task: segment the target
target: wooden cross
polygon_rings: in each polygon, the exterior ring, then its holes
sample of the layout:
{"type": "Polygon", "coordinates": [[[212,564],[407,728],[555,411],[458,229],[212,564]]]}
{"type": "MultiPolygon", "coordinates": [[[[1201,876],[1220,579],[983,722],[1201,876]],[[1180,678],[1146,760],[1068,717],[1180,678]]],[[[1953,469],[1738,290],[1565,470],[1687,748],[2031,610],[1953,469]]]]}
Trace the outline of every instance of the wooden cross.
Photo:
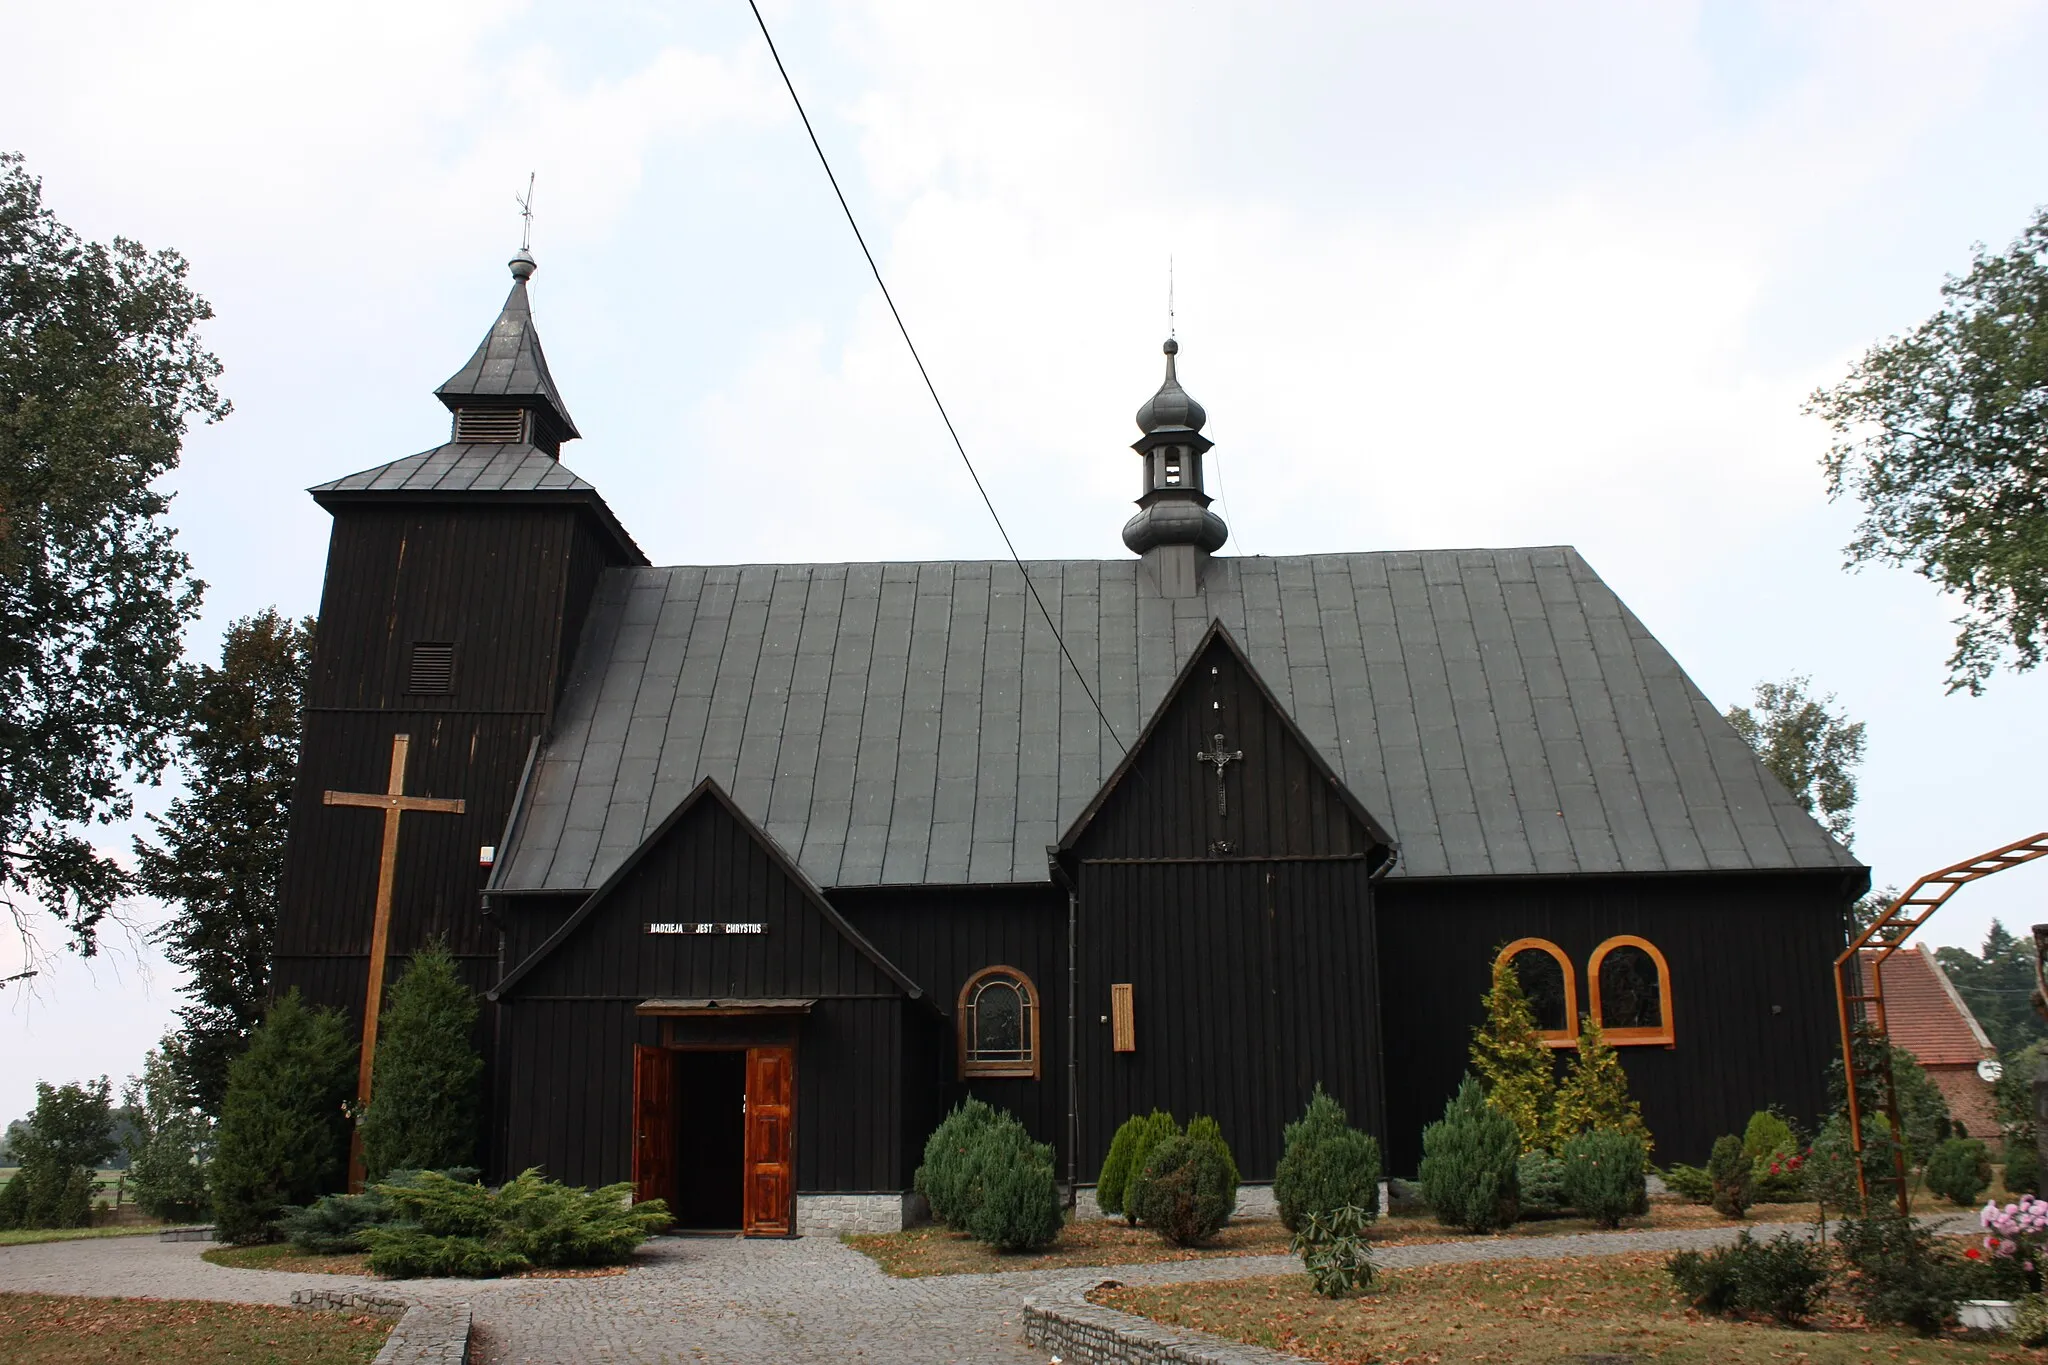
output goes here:
{"type": "MultiPolygon", "coordinates": [[[[363,807],[384,811],[381,855],[374,913],[358,1079],[358,1119],[370,1096],[393,897],[400,819],[407,811],[464,812],[463,800],[406,796],[403,791],[410,736],[401,733],[393,736],[388,785],[385,793],[361,793],[326,790],[322,796],[325,805],[363,807]]],[[[351,1150],[351,1188],[360,1188],[362,1178],[360,1133],[351,1150]]]]}
{"type": "Polygon", "coordinates": [[[1197,751],[1198,762],[1215,765],[1217,778],[1218,817],[1227,816],[1227,798],[1225,782],[1225,769],[1229,763],[1243,760],[1245,756],[1242,750],[1227,750],[1223,748],[1225,737],[1221,732],[1213,735],[1214,751],[1197,751]]]}

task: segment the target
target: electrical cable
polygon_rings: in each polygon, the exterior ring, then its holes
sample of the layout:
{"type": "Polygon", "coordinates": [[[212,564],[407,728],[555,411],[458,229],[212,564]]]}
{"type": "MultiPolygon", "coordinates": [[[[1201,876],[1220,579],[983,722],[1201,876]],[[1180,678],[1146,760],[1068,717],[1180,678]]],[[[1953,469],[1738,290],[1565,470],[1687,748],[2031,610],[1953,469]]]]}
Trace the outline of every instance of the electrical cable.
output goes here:
{"type": "Polygon", "coordinates": [[[756,0],[747,0],[763,37],[845,216],[884,299],[958,453],[1041,614],[1051,630],[1065,660],[1093,706],[1106,732],[1124,754],[1129,752],[1064,641],[1060,631],[1036,588],[938,393],[889,290],[784,65],[756,0]]]}

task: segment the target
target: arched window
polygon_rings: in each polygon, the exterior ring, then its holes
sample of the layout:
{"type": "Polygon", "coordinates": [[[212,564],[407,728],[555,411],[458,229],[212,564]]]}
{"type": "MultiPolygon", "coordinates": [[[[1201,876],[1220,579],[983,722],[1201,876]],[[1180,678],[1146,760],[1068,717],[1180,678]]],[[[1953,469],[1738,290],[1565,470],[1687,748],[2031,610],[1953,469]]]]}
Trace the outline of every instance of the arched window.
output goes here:
{"type": "Polygon", "coordinates": [[[1619,935],[1597,946],[1589,962],[1589,990],[1593,1017],[1599,1021],[1608,1042],[1618,1045],[1675,1045],[1669,968],[1661,952],[1647,940],[1633,935],[1619,935]]]}
{"type": "Polygon", "coordinates": [[[1008,966],[991,966],[973,975],[961,989],[957,1018],[961,1076],[977,1076],[1039,1078],[1040,1073],[1039,1004],[1034,986],[1024,973],[1008,966]]]}
{"type": "Polygon", "coordinates": [[[1496,962],[1511,962],[1533,1013],[1538,1032],[1545,1045],[1554,1048],[1575,1048],[1578,1034],[1577,984],[1572,962],[1557,945],[1541,938],[1523,938],[1505,946],[1496,962]]]}

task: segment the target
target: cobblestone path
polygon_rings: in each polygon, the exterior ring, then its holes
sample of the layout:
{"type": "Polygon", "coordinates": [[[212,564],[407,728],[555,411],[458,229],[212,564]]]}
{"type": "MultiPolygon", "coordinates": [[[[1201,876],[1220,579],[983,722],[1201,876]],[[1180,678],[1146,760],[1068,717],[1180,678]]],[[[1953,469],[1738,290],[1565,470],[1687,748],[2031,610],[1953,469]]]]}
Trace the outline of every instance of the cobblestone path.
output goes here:
{"type": "MultiPolygon", "coordinates": [[[[220,1268],[199,1259],[206,1245],[130,1237],[0,1248],[0,1291],[288,1303],[294,1289],[363,1290],[421,1301],[469,1301],[474,1307],[478,1359],[486,1365],[567,1365],[586,1362],[716,1362],[733,1365],[834,1365],[845,1362],[933,1365],[962,1361],[1044,1365],[1045,1357],[1019,1342],[1022,1299],[1035,1289],[1115,1278],[1131,1283],[1237,1278],[1294,1272],[1299,1262],[1288,1256],[1225,1258],[1151,1265],[902,1279],[885,1276],[870,1260],[826,1237],[771,1242],[702,1238],[657,1238],[629,1274],[595,1279],[393,1282],[220,1268]]],[[[1386,1267],[1700,1248],[1732,1240],[1735,1228],[1485,1239],[1389,1248],[1376,1257],[1386,1267]]],[[[1975,1227],[1972,1214],[1946,1218],[1945,1232],[1975,1227]]],[[[1750,1231],[1769,1236],[1777,1225],[1755,1224],[1750,1231]]]]}

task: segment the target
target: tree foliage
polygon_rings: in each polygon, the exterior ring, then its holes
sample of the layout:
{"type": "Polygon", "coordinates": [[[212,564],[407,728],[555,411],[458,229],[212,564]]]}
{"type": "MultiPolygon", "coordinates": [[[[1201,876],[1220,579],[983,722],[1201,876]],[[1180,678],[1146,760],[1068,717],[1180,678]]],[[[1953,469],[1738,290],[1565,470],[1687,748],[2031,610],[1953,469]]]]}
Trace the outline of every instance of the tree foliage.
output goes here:
{"type": "Polygon", "coordinates": [[[227,1068],[259,1021],[269,992],[279,890],[299,748],[301,707],[312,642],[313,619],[295,621],[269,609],[231,623],[223,640],[220,664],[201,667],[192,686],[191,717],[177,748],[189,793],[151,820],[157,842],[136,839],[137,881],[141,889],[176,906],[175,914],[154,935],[171,962],[186,969],[188,1002],[178,1009],[186,1040],[179,1054],[204,1110],[217,1114],[225,1094],[227,1068]]]}
{"type": "Polygon", "coordinates": [[[159,1047],[146,1053],[141,1075],[131,1079],[124,1091],[124,1107],[133,1121],[123,1140],[130,1160],[130,1182],[137,1204],[152,1217],[174,1221],[199,1217],[210,1205],[205,1175],[212,1148],[212,1122],[202,1110],[187,1075],[182,1040],[176,1034],[165,1036],[159,1047]]]}
{"type": "Polygon", "coordinates": [[[12,1183],[0,1224],[42,1228],[85,1226],[90,1219],[94,1172],[115,1150],[112,1096],[109,1081],[103,1077],[95,1081],[57,1085],[38,1080],[36,1108],[12,1143],[20,1168],[12,1183]]]}
{"type": "Polygon", "coordinates": [[[349,1133],[347,1106],[355,1081],[357,1046],[345,1017],[337,1011],[307,1007],[294,989],[273,1004],[242,1055],[232,1063],[209,1177],[216,1225],[222,1241],[247,1242],[270,1239],[275,1218],[286,1205],[303,1204],[332,1189],[343,1173],[349,1133]]]}
{"type": "Polygon", "coordinates": [[[1512,1122],[1489,1104],[1476,1078],[1466,1075],[1457,1094],[1447,1103],[1442,1120],[1425,1127],[1419,1177],[1424,1194],[1440,1223],[1482,1233],[1512,1224],[1518,1217],[1519,1136],[1512,1122]]]}
{"type": "Polygon", "coordinates": [[[2029,1004],[2035,983],[2032,943],[2015,937],[1994,918],[1979,954],[1957,947],[1938,948],[1934,956],[1999,1053],[2009,1060],[2032,1044],[2048,1038],[2048,1026],[2029,1004]]]}
{"type": "Polygon", "coordinates": [[[482,1059],[471,1042],[479,1011],[475,996],[461,980],[444,945],[434,943],[416,955],[392,987],[379,1026],[370,1101],[361,1123],[365,1167],[370,1180],[382,1180],[389,1171],[434,1170],[467,1165],[474,1155],[480,1118],[482,1059]]]}
{"type": "Polygon", "coordinates": [[[1845,845],[1851,841],[1857,790],[1854,773],[1864,757],[1865,726],[1832,709],[1834,693],[1818,698],[1809,695],[1811,679],[1795,675],[1780,683],[1763,682],[1756,685],[1751,706],[1730,706],[1725,717],[1791,795],[1845,845]]]}
{"type": "Polygon", "coordinates": [[[0,896],[23,937],[32,935],[36,905],[55,915],[82,954],[93,952],[97,927],[128,886],[124,869],[90,844],[86,829],[130,816],[133,797],[125,779],[160,773],[184,708],[182,628],[197,615],[201,588],[163,519],[170,499],[153,484],[177,465],[187,420],[219,421],[230,409],[213,387],[221,366],[196,337],[212,310],[186,286],[183,258],[117,237],[109,244],[83,242],[49,210],[19,154],[0,154],[0,896]]]}
{"type": "Polygon", "coordinates": [[[1613,1131],[1627,1133],[1640,1139],[1647,1153],[1652,1143],[1642,1117],[1639,1104],[1629,1093],[1627,1075],[1615,1050],[1606,1043],[1603,1030],[1590,1014],[1582,1017],[1577,1049],[1558,1088],[1551,1130],[1551,1149],[1560,1155],[1572,1138],[1587,1131],[1613,1131]]]}
{"type": "Polygon", "coordinates": [[[2044,207],[2003,255],[1975,246],[1970,271],[1943,282],[1941,308],[1911,332],[1872,347],[1837,386],[1812,394],[1807,409],[1829,422],[1835,436],[1823,462],[1831,496],[1852,495],[1864,514],[1847,551],[1851,563],[1906,565],[1961,600],[1965,608],[1949,666],[1949,689],[1978,693],[2002,661],[2023,672],[2039,664],[2048,612],[2048,207],[2044,207]]]}
{"type": "Polygon", "coordinates": [[[1475,1030],[1470,1051],[1472,1069],[1485,1087],[1487,1103],[1515,1124],[1524,1152],[1547,1147],[1556,1099],[1557,1086],[1552,1052],[1542,1042],[1512,959],[1496,960],[1489,991],[1484,998],[1485,1019],[1475,1030]]]}

